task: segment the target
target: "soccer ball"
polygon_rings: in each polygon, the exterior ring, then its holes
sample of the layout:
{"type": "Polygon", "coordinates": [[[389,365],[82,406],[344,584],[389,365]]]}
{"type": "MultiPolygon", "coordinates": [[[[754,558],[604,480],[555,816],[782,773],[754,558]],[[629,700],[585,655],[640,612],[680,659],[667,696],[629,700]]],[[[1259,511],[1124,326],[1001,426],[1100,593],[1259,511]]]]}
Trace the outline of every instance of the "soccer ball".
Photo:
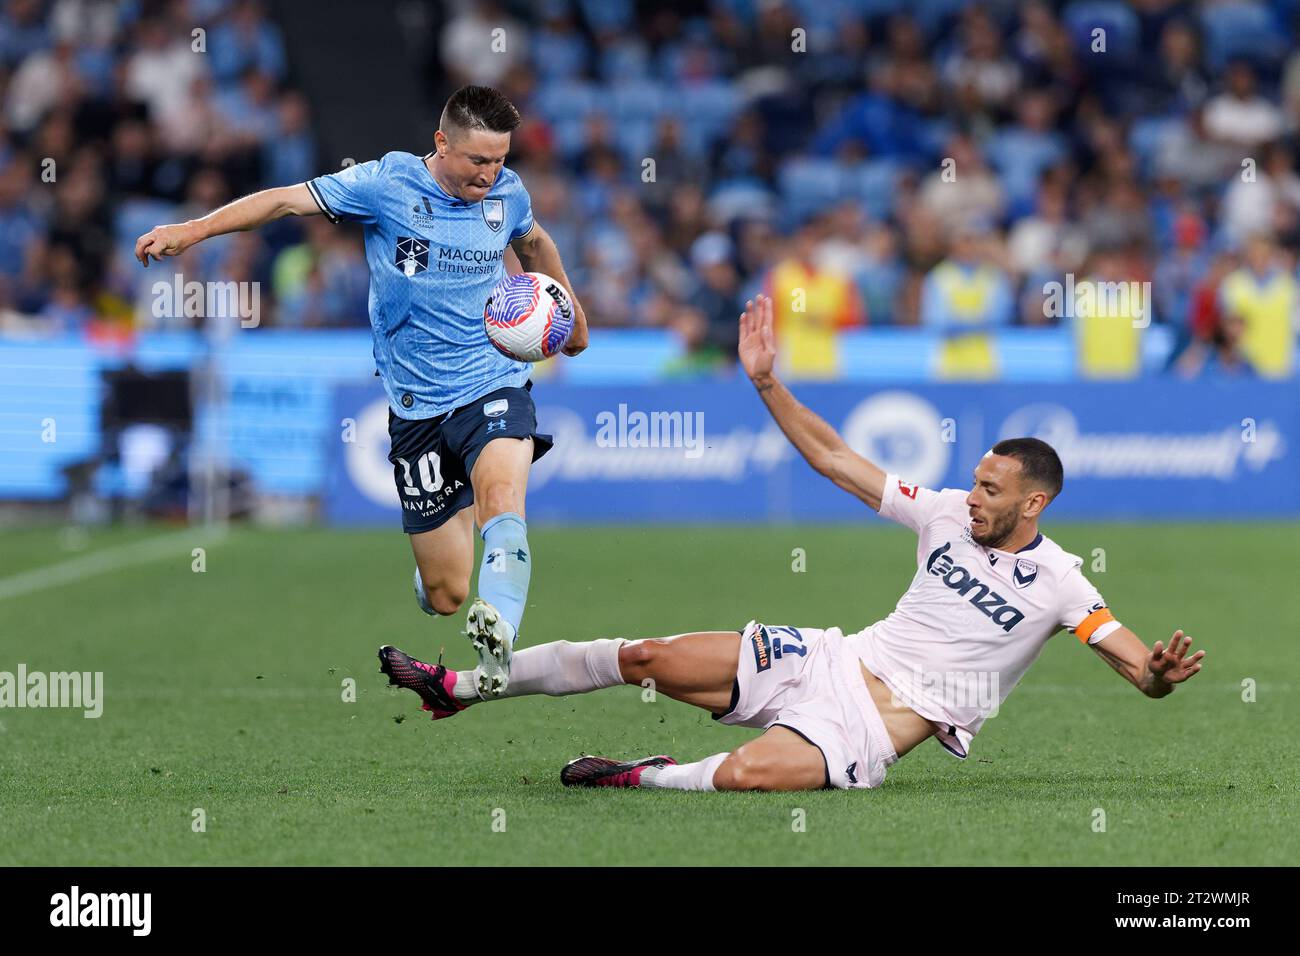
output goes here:
{"type": "Polygon", "coordinates": [[[572,301],[566,290],[559,282],[544,274],[527,272],[504,277],[492,290],[484,309],[484,325],[487,336],[497,350],[511,359],[523,362],[535,362],[554,356],[567,342],[573,329],[574,313],[572,301]]]}

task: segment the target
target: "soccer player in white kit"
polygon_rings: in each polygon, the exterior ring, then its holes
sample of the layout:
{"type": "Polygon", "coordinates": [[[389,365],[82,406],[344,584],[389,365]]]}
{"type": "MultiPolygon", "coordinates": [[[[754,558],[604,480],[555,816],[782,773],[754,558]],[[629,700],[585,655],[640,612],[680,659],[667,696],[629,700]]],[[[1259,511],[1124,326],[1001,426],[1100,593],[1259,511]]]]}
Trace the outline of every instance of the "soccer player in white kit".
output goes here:
{"type": "MultiPolygon", "coordinates": [[[[753,384],[782,430],[813,468],[876,510],[918,533],[917,572],[892,614],[859,632],[750,623],[741,631],[693,633],[648,640],[605,639],[581,643],[555,642],[516,652],[507,697],[540,694],[559,696],[651,680],[659,693],[707,709],[721,722],[765,730],[736,750],[682,765],[665,755],[625,761],[587,755],[565,765],[560,778],[567,785],[717,790],[786,790],[878,787],[891,764],[932,735],[953,755],[965,759],[972,739],[1058,630],[1067,629],[1148,697],[1161,698],[1200,670],[1204,651],[1189,655],[1190,638],[1176,630],[1167,648],[1158,640],[1152,649],[1117,621],[1081,570],[1082,562],[1038,531],[1039,515],[1063,487],[1062,465],[1054,450],[1036,438],[1000,441],[978,462],[971,491],[926,489],[889,474],[853,451],[827,423],[796,400],[774,374],[775,346],[771,300],[759,295],[741,318],[740,358],[753,384]]],[[[412,665],[400,684],[418,692],[436,720],[459,712],[455,683],[475,677],[409,659],[412,665]]]]}

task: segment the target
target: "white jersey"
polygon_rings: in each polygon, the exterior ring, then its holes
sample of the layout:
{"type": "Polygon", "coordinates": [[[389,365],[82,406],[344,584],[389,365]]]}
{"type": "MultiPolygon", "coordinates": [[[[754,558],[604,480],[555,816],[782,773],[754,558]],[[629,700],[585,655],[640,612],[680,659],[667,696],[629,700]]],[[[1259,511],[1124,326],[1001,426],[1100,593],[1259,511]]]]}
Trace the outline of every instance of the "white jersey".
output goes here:
{"type": "Polygon", "coordinates": [[[965,491],[949,489],[938,492],[904,483],[896,475],[888,475],[879,514],[914,529],[918,534],[917,573],[892,614],[853,638],[863,664],[889,687],[898,700],[936,725],[936,737],[950,753],[965,759],[971,739],[1015,686],[1055,632],[1063,628],[1093,645],[1120,627],[1091,583],[1081,574],[1082,558],[1068,553],[1042,534],[1016,554],[982,546],[972,540],[965,491]]]}

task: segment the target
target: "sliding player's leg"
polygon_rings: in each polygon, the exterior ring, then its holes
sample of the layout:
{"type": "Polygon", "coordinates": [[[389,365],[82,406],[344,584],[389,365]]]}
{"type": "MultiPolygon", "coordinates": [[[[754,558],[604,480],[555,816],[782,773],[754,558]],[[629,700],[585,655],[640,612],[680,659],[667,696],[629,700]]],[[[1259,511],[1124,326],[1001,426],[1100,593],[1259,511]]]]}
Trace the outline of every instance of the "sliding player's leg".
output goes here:
{"type": "MultiPolygon", "coordinates": [[[[584,757],[569,763],[560,774],[566,785],[631,787],[642,786],[690,790],[798,790],[855,784],[858,765],[847,741],[866,732],[845,725],[840,695],[858,678],[856,665],[850,673],[844,654],[842,635],[836,630],[764,625],[751,621],[738,640],[731,696],[725,709],[717,707],[718,697],[706,704],[721,723],[765,729],[765,734],[730,753],[721,753],[683,766],[664,756],[626,762],[600,757],[584,757]]],[[[658,668],[661,678],[672,680],[672,668],[658,668]]]]}
{"type": "Polygon", "coordinates": [[[820,789],[828,785],[827,766],[821,750],[795,731],[782,726],[773,726],[757,738],[728,753],[720,753],[696,762],[679,765],[669,757],[660,756],[625,762],[594,756],[579,758],[566,765],[561,772],[561,781],[567,786],[642,787],[702,791],[729,790],[789,791],[820,789]]]}
{"type": "Polygon", "coordinates": [[[473,525],[473,509],[467,506],[437,528],[409,535],[416,563],[415,582],[417,599],[427,614],[448,616],[456,613],[467,597],[474,558],[473,525]]]}
{"type": "Polygon", "coordinates": [[[456,672],[416,660],[388,645],[380,650],[381,669],[397,684],[416,691],[436,719],[456,714],[471,703],[531,695],[566,696],[626,684],[655,688],[655,692],[723,715],[732,706],[741,634],[734,631],[693,633],[652,640],[603,639],[586,642],[553,642],[519,650],[514,656],[509,685],[499,697],[478,695],[480,670],[456,672]]]}
{"type": "MultiPolygon", "coordinates": [[[[712,782],[717,790],[743,790],[786,791],[819,789],[828,785],[826,762],[821,749],[793,730],[782,726],[773,726],[756,739],[748,742],[729,754],[716,771],[712,782]]],[[[659,782],[657,786],[670,786],[668,782],[659,782]]]]}

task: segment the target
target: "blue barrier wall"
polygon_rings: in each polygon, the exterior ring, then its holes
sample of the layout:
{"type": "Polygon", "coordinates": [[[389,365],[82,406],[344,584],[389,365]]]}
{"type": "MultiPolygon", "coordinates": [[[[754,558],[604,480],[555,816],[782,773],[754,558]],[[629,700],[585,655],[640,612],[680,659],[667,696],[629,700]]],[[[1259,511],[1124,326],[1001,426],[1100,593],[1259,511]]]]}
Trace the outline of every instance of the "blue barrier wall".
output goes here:
{"type": "MultiPolygon", "coordinates": [[[[841,384],[796,386],[796,395],[838,429],[855,449],[907,478],[935,487],[969,487],[972,467],[992,443],[1005,436],[1036,435],[1056,446],[1066,466],[1066,489],[1051,508],[1054,517],[1117,518],[1236,517],[1300,514],[1300,390],[1293,384],[1226,382],[1185,383],[1158,380],[1124,384],[861,387],[841,384]]],[[[784,438],[746,382],[675,385],[576,386],[547,382],[534,389],[542,430],[554,433],[557,447],[533,467],[528,497],[530,521],[771,521],[860,519],[868,509],[807,468],[784,438]]],[[[336,523],[399,522],[400,515],[387,452],[386,405],[378,386],[340,387],[335,396],[333,421],[355,420],[355,441],[331,440],[326,456],[325,514],[336,523]]]]}
{"type": "MultiPolygon", "coordinates": [[[[878,330],[874,363],[855,337],[844,348],[863,352],[847,383],[795,386],[798,393],[865,452],[917,480],[964,487],[974,462],[993,440],[1009,431],[1038,433],[1059,447],[1067,463],[1067,491],[1052,509],[1059,514],[1126,517],[1297,514],[1300,382],[1177,382],[1157,377],[1115,385],[1055,381],[968,385],[920,385],[890,380],[879,351],[922,347],[895,330],[878,330]],[[874,364],[875,381],[859,381],[874,364]]],[[[861,513],[853,502],[811,474],[780,436],[743,380],[656,384],[654,366],[666,356],[664,336],[652,331],[602,332],[602,342],[575,362],[562,361],[539,368],[537,395],[544,424],[556,431],[560,446],[534,469],[530,499],[532,517],[556,520],[831,520],[861,513]],[[703,443],[692,447],[637,447],[636,412],[678,413],[679,439],[691,442],[698,414],[703,416],[703,443]],[[600,433],[601,413],[613,416],[613,434],[600,433]]],[[[228,404],[220,418],[200,407],[195,424],[202,438],[212,440],[267,493],[322,496],[328,516],[337,521],[390,521],[395,517],[383,414],[370,403],[380,396],[366,330],[304,334],[260,330],[231,336],[216,353],[228,404]],[[344,417],[374,425],[368,446],[346,449],[340,439],[344,417]]],[[[208,355],[208,344],[194,333],[152,333],[124,345],[93,345],[81,339],[0,343],[0,498],[57,499],[67,492],[60,468],[97,452],[101,372],[131,362],[148,371],[191,367],[208,355]],[[57,440],[48,442],[47,419],[56,422],[57,440]]],[[[1064,374],[1048,361],[1045,379],[1064,374]]]]}

